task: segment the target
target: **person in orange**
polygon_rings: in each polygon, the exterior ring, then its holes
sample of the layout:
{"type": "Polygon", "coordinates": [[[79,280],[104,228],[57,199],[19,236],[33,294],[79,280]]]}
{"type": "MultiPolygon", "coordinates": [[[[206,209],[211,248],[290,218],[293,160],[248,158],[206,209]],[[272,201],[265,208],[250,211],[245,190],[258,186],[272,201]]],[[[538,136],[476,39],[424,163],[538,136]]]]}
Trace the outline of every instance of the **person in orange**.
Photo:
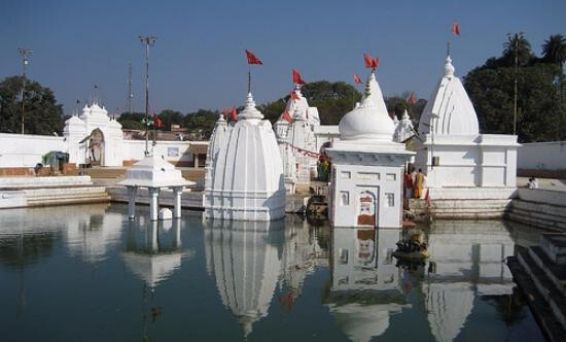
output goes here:
{"type": "Polygon", "coordinates": [[[414,198],[421,198],[423,194],[424,185],[425,181],[425,176],[422,172],[422,169],[419,169],[417,174],[416,175],[414,183],[413,194],[414,198]]]}

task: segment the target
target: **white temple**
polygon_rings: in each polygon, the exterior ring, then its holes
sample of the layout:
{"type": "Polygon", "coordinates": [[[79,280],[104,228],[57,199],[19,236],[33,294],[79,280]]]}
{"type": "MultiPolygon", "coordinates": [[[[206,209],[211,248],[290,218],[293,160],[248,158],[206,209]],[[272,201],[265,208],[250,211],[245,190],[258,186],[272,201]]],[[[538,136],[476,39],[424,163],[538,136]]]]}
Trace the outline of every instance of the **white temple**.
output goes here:
{"type": "Polygon", "coordinates": [[[387,111],[381,90],[372,71],[367,81],[365,94],[361,104],[342,118],[339,124],[340,140],[333,143],[332,147],[325,150],[332,160],[332,185],[329,197],[329,218],[335,227],[355,227],[360,226],[383,227],[401,227],[402,200],[401,185],[405,164],[413,153],[406,150],[403,144],[393,142],[394,124],[387,111]]]}
{"type": "Polygon", "coordinates": [[[427,177],[427,186],[431,189],[432,199],[469,198],[509,198],[516,188],[516,179],[517,137],[512,135],[480,134],[477,116],[473,106],[459,78],[455,76],[451,58],[448,56],[445,63],[443,75],[425,108],[421,116],[418,129],[420,137],[417,141],[417,155],[415,161],[416,169],[421,168],[427,177]]]}
{"type": "Polygon", "coordinates": [[[100,107],[96,102],[91,105],[85,105],[82,112],[79,116],[74,115],[66,121],[63,133],[68,145],[69,162],[77,164],[88,164],[104,166],[122,166],[123,158],[120,154],[121,149],[115,147],[123,145],[123,136],[120,123],[114,119],[110,119],[107,111],[104,107],[100,107]]]}
{"type": "MultiPolygon", "coordinates": [[[[320,126],[320,119],[317,107],[310,107],[306,99],[302,94],[299,85],[296,85],[287,102],[284,113],[280,117],[274,126],[283,161],[283,165],[286,183],[301,184],[309,184],[312,178],[316,177],[317,169],[317,159],[305,152],[311,152],[318,153],[315,133],[315,129],[320,126]],[[291,116],[291,122],[285,119],[285,115],[291,116]]],[[[292,186],[287,185],[287,189],[290,190],[292,186]]]]}
{"type": "Polygon", "coordinates": [[[393,136],[393,141],[402,143],[406,141],[415,135],[415,130],[412,122],[406,109],[400,121],[395,115],[394,120],[395,128],[393,136]]]}
{"type": "Polygon", "coordinates": [[[245,108],[238,115],[237,122],[232,126],[224,126],[220,121],[213,133],[208,153],[204,200],[205,217],[209,218],[233,220],[247,220],[268,221],[282,218],[285,213],[285,192],[282,161],[271,124],[268,120],[263,120],[263,114],[257,110],[251,92],[247,97],[245,108]]]}

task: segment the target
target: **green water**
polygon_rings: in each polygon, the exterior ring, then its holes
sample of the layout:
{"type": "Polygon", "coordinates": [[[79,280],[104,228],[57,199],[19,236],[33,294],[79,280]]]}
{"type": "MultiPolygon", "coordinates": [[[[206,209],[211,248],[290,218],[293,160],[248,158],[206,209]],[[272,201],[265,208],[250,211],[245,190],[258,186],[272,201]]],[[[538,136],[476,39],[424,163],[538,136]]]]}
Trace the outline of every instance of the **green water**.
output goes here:
{"type": "Polygon", "coordinates": [[[124,205],[88,205],[0,211],[0,341],[235,341],[247,339],[253,341],[435,341],[533,341],[544,340],[535,321],[516,288],[503,260],[521,247],[537,241],[537,234],[524,228],[498,222],[440,222],[425,231],[432,255],[428,263],[399,265],[391,254],[403,233],[394,229],[367,231],[312,226],[296,217],[288,217],[285,222],[224,224],[203,222],[200,213],[185,211],[180,221],[154,224],[147,220],[147,207],[138,207],[138,220],[129,223],[124,205]]]}

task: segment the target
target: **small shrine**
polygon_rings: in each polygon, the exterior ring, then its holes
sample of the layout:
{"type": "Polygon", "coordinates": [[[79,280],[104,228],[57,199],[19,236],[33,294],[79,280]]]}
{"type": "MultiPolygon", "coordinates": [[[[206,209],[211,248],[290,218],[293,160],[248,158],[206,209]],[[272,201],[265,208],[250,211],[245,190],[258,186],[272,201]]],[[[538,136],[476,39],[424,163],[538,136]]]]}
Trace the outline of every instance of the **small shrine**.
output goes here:
{"type": "Polygon", "coordinates": [[[334,142],[326,151],[332,162],[331,183],[329,206],[329,217],[334,227],[401,227],[403,170],[408,160],[414,153],[406,150],[404,144],[393,142],[394,124],[387,111],[381,90],[373,72],[369,76],[366,86],[365,94],[360,105],[344,116],[339,123],[340,140],[334,142]]]}
{"type": "Polygon", "coordinates": [[[271,124],[257,109],[251,93],[248,93],[245,108],[237,115],[237,121],[232,127],[226,126],[219,120],[213,134],[208,154],[204,196],[205,217],[212,219],[268,221],[283,218],[285,214],[285,189],[282,163],[274,132],[271,124]]]}
{"type": "Polygon", "coordinates": [[[516,188],[516,165],[518,144],[516,135],[488,134],[480,134],[478,120],[474,107],[459,78],[455,76],[455,71],[451,57],[447,56],[442,77],[422,113],[418,127],[419,137],[416,141],[417,154],[415,160],[415,166],[426,174],[428,187],[433,199],[506,199],[511,197],[516,188]]]}
{"type": "Polygon", "coordinates": [[[132,221],[135,217],[135,206],[136,196],[138,189],[144,187],[148,189],[150,208],[150,218],[153,222],[158,219],[159,205],[159,193],[162,188],[170,188],[174,194],[174,203],[173,218],[181,218],[181,197],[184,187],[194,185],[196,182],[188,181],[182,177],[181,171],[176,169],[172,164],[159,157],[153,156],[149,156],[135,164],[126,171],[126,178],[117,184],[126,186],[128,193],[128,215],[132,221]]]}

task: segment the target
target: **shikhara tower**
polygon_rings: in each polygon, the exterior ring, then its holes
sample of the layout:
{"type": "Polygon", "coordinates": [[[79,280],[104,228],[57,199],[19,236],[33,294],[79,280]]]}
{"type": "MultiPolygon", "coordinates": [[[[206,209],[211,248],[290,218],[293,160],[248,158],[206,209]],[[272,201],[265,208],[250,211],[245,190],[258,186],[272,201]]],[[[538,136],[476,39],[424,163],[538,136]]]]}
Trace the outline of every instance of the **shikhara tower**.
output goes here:
{"type": "Polygon", "coordinates": [[[236,123],[232,126],[227,126],[220,118],[212,137],[207,159],[204,202],[205,218],[235,220],[268,221],[282,218],[285,214],[285,192],[282,163],[274,132],[270,123],[257,109],[251,93],[248,93],[245,108],[238,114],[236,123]]]}

